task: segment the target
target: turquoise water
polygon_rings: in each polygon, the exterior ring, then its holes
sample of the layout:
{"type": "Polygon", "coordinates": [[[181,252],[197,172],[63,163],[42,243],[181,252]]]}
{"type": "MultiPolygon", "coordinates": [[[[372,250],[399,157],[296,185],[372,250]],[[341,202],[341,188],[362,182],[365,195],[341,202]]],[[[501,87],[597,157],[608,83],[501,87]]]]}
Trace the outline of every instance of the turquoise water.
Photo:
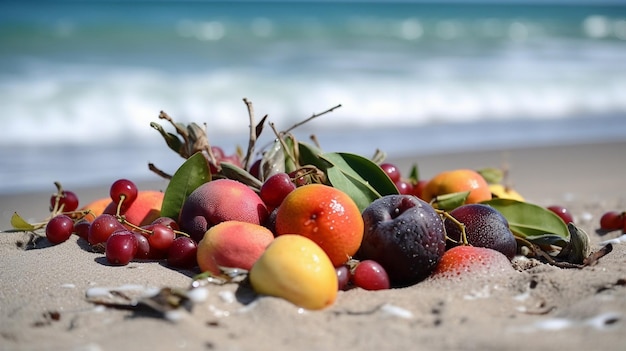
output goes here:
{"type": "Polygon", "coordinates": [[[303,137],[316,132],[329,150],[348,150],[369,155],[375,147],[393,154],[426,153],[484,148],[626,138],[626,5],[621,2],[606,5],[580,4],[535,5],[523,2],[513,5],[483,4],[356,2],[302,2],[44,1],[0,2],[0,119],[3,135],[0,141],[0,192],[47,187],[55,180],[84,184],[106,181],[117,176],[147,177],[146,162],[161,158],[165,168],[173,168],[181,161],[166,148],[149,124],[164,110],[181,122],[207,123],[211,140],[233,151],[236,144],[246,145],[248,119],[243,97],[252,100],[258,118],[266,114],[280,129],[340,103],[343,107],[299,129],[303,137]],[[489,137],[477,137],[468,131],[495,128],[489,137]],[[76,155],[84,152],[94,156],[77,162],[76,155]]]}

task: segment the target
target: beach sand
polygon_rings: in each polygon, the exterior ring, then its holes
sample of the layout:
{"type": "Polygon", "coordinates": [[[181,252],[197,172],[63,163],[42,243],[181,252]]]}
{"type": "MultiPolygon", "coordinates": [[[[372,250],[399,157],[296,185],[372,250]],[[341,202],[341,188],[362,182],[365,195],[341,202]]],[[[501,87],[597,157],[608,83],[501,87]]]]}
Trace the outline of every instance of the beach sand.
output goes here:
{"type": "MultiPolygon", "coordinates": [[[[348,349],[371,350],[623,350],[626,327],[626,243],[614,243],[612,251],[592,267],[565,269],[523,258],[514,259],[515,272],[486,279],[469,279],[457,281],[425,281],[409,287],[375,292],[356,289],[340,292],[336,303],[321,311],[306,311],[278,298],[254,296],[246,284],[209,285],[207,299],[195,305],[191,311],[180,311],[176,320],[167,319],[148,309],[119,309],[102,307],[88,301],[85,295],[99,288],[117,288],[129,296],[136,287],[156,289],[166,287],[187,289],[195,272],[170,270],[161,262],[135,262],[123,267],[108,267],[102,254],[94,253],[75,237],[60,245],[24,250],[20,247],[30,239],[26,233],[1,233],[0,241],[0,350],[344,350],[348,349]]],[[[556,204],[565,206],[574,214],[576,223],[590,235],[594,251],[600,249],[602,241],[619,238],[621,230],[600,235],[597,231],[600,215],[607,210],[626,210],[624,179],[626,168],[626,142],[571,145],[392,158],[405,172],[416,162],[424,179],[441,171],[458,168],[508,167],[510,183],[531,202],[545,206],[556,204]]],[[[35,193],[0,197],[1,211],[0,228],[8,229],[11,214],[16,211],[29,220],[45,218],[50,194],[35,193]]],[[[109,194],[106,186],[87,189],[74,189],[84,203],[109,194]]],[[[167,183],[157,180],[140,184],[141,189],[164,189],[167,183]]]]}

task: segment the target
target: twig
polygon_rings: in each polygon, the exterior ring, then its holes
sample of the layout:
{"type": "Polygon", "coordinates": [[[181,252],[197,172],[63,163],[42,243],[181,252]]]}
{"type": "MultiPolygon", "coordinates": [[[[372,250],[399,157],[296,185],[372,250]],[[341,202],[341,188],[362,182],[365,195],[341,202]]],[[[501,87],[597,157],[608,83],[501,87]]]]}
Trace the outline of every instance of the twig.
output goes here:
{"type": "Polygon", "coordinates": [[[149,169],[150,170],[160,176],[166,179],[172,179],[172,175],[169,174],[156,167],[153,163],[149,163],[148,165],[149,169]]]}
{"type": "Polygon", "coordinates": [[[266,121],[267,115],[263,117],[261,121],[259,126],[255,126],[254,111],[252,103],[246,98],[242,98],[247,107],[249,118],[249,141],[247,150],[246,155],[242,163],[244,169],[248,169],[248,166],[253,154],[258,134],[260,133],[259,128],[263,129],[262,128],[262,124],[266,121]]]}
{"type": "Polygon", "coordinates": [[[289,128],[284,131],[283,133],[287,133],[300,126],[312,120],[325,114],[329,113],[342,106],[343,105],[339,104],[326,110],[322,112],[314,114],[308,118],[295,124],[289,128]]]}

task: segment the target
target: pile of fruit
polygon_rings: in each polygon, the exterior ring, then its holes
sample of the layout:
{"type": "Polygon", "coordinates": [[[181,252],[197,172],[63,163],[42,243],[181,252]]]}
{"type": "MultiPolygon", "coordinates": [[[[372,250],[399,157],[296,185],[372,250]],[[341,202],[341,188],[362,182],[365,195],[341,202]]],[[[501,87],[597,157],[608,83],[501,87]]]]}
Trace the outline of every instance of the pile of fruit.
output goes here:
{"type": "MultiPolygon", "coordinates": [[[[111,184],[109,196],[79,208],[77,195],[57,183],[58,192],[51,197],[51,216],[42,223],[29,224],[16,213],[12,219],[13,230],[43,232],[52,245],[63,243],[73,234],[88,242],[93,251],[103,253],[110,265],[125,265],[132,261],[165,260],[169,267],[195,270],[202,276],[223,277],[232,269],[246,272],[250,285],[258,294],[282,297],[298,306],[309,309],[320,309],[333,304],[339,290],[358,288],[373,290],[411,286],[428,278],[457,276],[477,271],[512,270],[511,261],[517,254],[532,257],[563,267],[581,267],[594,263],[599,256],[592,255],[587,235],[574,225],[572,216],[565,208],[557,206],[546,208],[526,202],[519,193],[502,185],[502,172],[496,169],[458,169],[445,171],[427,180],[419,178],[416,165],[406,177],[378,151],[371,159],[351,153],[321,151],[320,146],[298,141],[289,131],[277,132],[271,123],[276,138],[270,146],[256,151],[256,142],[265,125],[265,118],[255,125],[249,104],[250,140],[245,154],[239,149],[235,155],[226,155],[220,147],[210,145],[204,129],[193,123],[186,126],[175,122],[164,112],[159,117],[170,122],[178,134],[168,132],[156,122],[151,125],[165,138],[167,145],[186,160],[171,176],[150,164],[150,169],[170,180],[165,192],[141,190],[130,180],[120,179],[111,184]]],[[[602,217],[601,227],[607,230],[626,230],[624,212],[611,212],[602,217]]]]}

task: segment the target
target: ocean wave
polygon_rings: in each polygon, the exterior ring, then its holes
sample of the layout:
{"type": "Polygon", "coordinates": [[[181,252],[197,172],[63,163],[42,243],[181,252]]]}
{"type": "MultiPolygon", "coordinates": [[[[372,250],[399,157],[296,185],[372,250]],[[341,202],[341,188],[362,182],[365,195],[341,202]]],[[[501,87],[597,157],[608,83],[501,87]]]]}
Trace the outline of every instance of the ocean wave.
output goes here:
{"type": "MultiPolygon", "coordinates": [[[[432,66],[428,74],[410,73],[410,67],[404,75],[335,71],[331,76],[319,71],[278,74],[240,69],[228,69],[180,74],[168,73],[152,69],[104,66],[57,65],[32,68],[31,73],[13,77],[0,77],[0,118],[5,132],[0,144],[84,142],[100,142],[128,137],[141,139],[153,133],[149,126],[163,109],[181,122],[206,123],[215,133],[236,133],[246,128],[248,123],[247,112],[242,97],[252,101],[259,118],[265,114],[278,126],[285,127],[338,104],[343,105],[331,117],[310,124],[317,129],[346,127],[375,128],[390,126],[415,126],[445,122],[454,123],[487,120],[509,120],[522,118],[549,119],[594,114],[626,114],[626,74],[607,70],[602,67],[577,72],[575,77],[547,72],[550,66],[536,67],[545,71],[525,75],[499,74],[496,68],[479,76],[468,74],[447,76],[444,63],[432,66]],[[35,72],[48,71],[44,76],[35,72]]],[[[534,67],[520,67],[525,72],[532,72],[534,67]]]]}

